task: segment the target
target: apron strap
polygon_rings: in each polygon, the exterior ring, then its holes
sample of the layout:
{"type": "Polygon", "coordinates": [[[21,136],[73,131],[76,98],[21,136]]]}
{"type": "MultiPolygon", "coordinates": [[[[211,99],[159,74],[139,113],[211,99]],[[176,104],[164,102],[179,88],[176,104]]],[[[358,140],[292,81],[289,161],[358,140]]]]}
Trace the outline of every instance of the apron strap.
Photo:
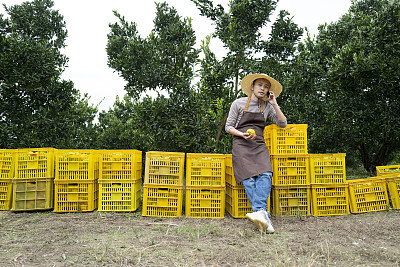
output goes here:
{"type": "Polygon", "coordinates": [[[250,102],[250,98],[251,98],[249,95],[246,106],[245,107],[244,112],[247,112],[248,107],[250,102]]]}
{"type": "MultiPolygon", "coordinates": [[[[244,112],[248,112],[247,111],[250,101],[251,97],[249,96],[245,107],[244,112]]],[[[261,112],[263,113],[263,101],[264,100],[260,99],[261,112]]]]}

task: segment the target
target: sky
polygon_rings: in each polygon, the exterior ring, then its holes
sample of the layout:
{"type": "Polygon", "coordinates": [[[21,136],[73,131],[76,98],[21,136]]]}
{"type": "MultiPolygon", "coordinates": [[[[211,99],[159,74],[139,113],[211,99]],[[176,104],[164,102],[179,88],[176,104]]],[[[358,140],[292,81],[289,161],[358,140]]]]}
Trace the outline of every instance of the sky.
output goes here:
{"type": "MultiPolygon", "coordinates": [[[[117,18],[113,15],[113,9],[119,12],[127,21],[136,23],[140,35],[146,39],[153,27],[153,21],[155,17],[156,7],[155,1],[151,0],[54,0],[54,9],[58,10],[64,17],[68,34],[66,48],[61,52],[69,58],[68,65],[61,78],[73,81],[76,87],[83,94],[87,93],[90,97],[89,103],[98,106],[99,111],[107,110],[113,106],[116,96],[123,97],[125,93],[125,81],[112,69],[107,66],[107,56],[106,51],[107,35],[110,31],[109,24],[117,22],[117,18]]],[[[351,4],[351,0],[279,0],[277,8],[270,18],[271,24],[281,9],[287,10],[293,18],[293,21],[301,27],[306,27],[311,35],[317,35],[319,24],[330,23],[336,21],[347,12],[351,4]]],[[[197,41],[196,48],[200,48],[201,41],[215,29],[209,19],[201,16],[196,6],[189,0],[159,0],[158,2],[166,2],[177,10],[178,14],[182,17],[191,17],[193,29],[196,33],[197,41]]],[[[221,42],[217,40],[212,40],[210,46],[212,51],[218,56],[224,55],[224,49],[221,42]]],[[[10,6],[24,2],[19,0],[0,0],[0,3],[10,6]]],[[[213,4],[221,4],[227,8],[229,0],[213,0],[213,4]]],[[[0,13],[5,14],[4,7],[0,6],[0,13]]]]}

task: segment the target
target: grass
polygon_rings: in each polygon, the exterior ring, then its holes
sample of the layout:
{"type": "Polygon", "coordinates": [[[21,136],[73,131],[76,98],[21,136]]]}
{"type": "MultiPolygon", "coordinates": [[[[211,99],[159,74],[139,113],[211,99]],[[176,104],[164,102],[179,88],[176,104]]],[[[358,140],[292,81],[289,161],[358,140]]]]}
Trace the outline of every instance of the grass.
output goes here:
{"type": "Polygon", "coordinates": [[[374,176],[372,175],[363,168],[364,167],[358,166],[360,167],[352,168],[346,168],[346,178],[347,180],[362,179],[372,177],[374,176]]]}
{"type": "MultiPolygon", "coordinates": [[[[304,216],[299,212],[291,217],[280,216],[272,218],[276,231],[273,235],[261,233],[245,219],[235,219],[228,215],[221,219],[205,219],[180,217],[174,218],[142,217],[140,208],[134,212],[109,212],[65,213],[41,212],[23,212],[15,213],[7,211],[0,212],[0,266],[145,266],[333,266],[400,266],[400,240],[398,232],[398,223],[400,219],[400,211],[387,208],[386,211],[324,217],[304,216]]],[[[361,168],[347,168],[347,179],[366,178],[371,176],[361,168]]]]}
{"type": "Polygon", "coordinates": [[[400,239],[397,233],[400,211],[390,210],[365,214],[321,217],[305,216],[301,217],[272,217],[277,232],[271,235],[261,233],[245,219],[235,219],[227,215],[224,219],[165,218],[141,217],[139,211],[128,216],[123,213],[101,212],[66,214],[42,213],[24,213],[0,212],[0,221],[3,222],[0,231],[0,266],[14,265],[59,266],[227,266],[326,266],[334,265],[343,266],[361,266],[367,261],[372,266],[398,266],[400,257],[400,239]]]}

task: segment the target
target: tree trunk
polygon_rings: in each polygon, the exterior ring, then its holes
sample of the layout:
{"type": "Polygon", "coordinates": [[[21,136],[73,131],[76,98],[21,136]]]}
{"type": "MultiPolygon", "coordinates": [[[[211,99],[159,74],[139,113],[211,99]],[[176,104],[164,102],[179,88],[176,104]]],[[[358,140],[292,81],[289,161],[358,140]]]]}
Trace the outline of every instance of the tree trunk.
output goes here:
{"type": "MultiPolygon", "coordinates": [[[[222,117],[217,131],[215,145],[215,149],[219,148],[218,147],[222,132],[225,126],[227,118],[229,114],[228,113],[224,113],[222,117]]],[[[240,69],[236,68],[235,75],[234,91],[236,96],[238,91],[239,91],[238,87],[239,79],[239,70],[240,69]]]]}
{"type": "Polygon", "coordinates": [[[382,166],[386,165],[388,160],[389,148],[388,143],[389,143],[387,134],[386,131],[383,135],[383,138],[381,143],[377,150],[376,154],[371,165],[371,170],[372,168],[375,173],[376,171],[376,166],[382,166]]]}
{"type": "Polygon", "coordinates": [[[239,79],[239,71],[240,70],[236,69],[235,78],[235,88],[234,90],[235,94],[234,94],[235,96],[235,98],[240,90],[238,87],[239,79]]]}
{"type": "Polygon", "coordinates": [[[374,175],[376,174],[376,166],[382,166],[387,164],[387,162],[389,150],[387,134],[385,132],[381,143],[376,152],[375,156],[372,159],[368,154],[368,152],[364,142],[360,144],[359,150],[361,154],[362,158],[363,165],[365,170],[374,175]]]}
{"type": "Polygon", "coordinates": [[[365,170],[369,172],[372,172],[370,171],[371,167],[371,161],[369,157],[367,149],[364,142],[363,142],[359,145],[359,149],[361,156],[363,165],[365,170]]]}
{"type": "Polygon", "coordinates": [[[389,149],[388,142],[387,134],[386,131],[383,135],[383,139],[378,149],[375,157],[374,160],[375,165],[378,166],[386,165],[388,160],[389,149]]]}
{"type": "Polygon", "coordinates": [[[217,132],[216,136],[215,149],[219,148],[218,147],[222,132],[224,129],[228,115],[228,113],[225,113],[222,117],[220,121],[220,122],[217,132]]]}

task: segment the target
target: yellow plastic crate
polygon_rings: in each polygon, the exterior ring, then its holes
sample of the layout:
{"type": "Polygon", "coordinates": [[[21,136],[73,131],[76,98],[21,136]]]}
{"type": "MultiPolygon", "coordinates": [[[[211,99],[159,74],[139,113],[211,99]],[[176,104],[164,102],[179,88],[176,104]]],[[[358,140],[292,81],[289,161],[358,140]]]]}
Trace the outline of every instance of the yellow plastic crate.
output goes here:
{"type": "Polygon", "coordinates": [[[310,185],[278,185],[272,187],[273,205],[273,214],[277,216],[306,216],[310,215],[311,211],[311,192],[310,185]]]}
{"type": "Polygon", "coordinates": [[[29,211],[44,210],[48,210],[53,208],[53,198],[54,194],[53,190],[54,186],[54,178],[28,178],[26,179],[21,178],[13,179],[13,183],[12,190],[13,188],[12,204],[11,211],[29,211]]]}
{"type": "Polygon", "coordinates": [[[242,185],[242,181],[238,184],[237,184],[234,176],[232,160],[232,154],[228,154],[224,156],[226,156],[225,163],[225,178],[226,184],[229,184],[233,186],[237,186],[242,185]]]}
{"type": "Polygon", "coordinates": [[[311,211],[312,215],[317,216],[324,216],[343,215],[350,214],[349,208],[348,185],[344,183],[337,183],[335,184],[311,184],[311,190],[312,200],[311,211]]]}
{"type": "Polygon", "coordinates": [[[144,184],[143,191],[143,197],[142,214],[143,216],[160,217],[177,217],[182,215],[183,195],[183,185],[152,185],[144,184]]]}
{"type": "Polygon", "coordinates": [[[16,156],[15,169],[15,173],[14,178],[18,179],[45,178],[54,178],[54,148],[31,148],[27,149],[20,149],[16,150],[17,155],[16,156]]]}
{"type": "Polygon", "coordinates": [[[16,151],[17,150],[7,149],[0,149],[0,179],[10,179],[14,178],[15,161],[16,151]]]}
{"type": "Polygon", "coordinates": [[[12,193],[12,186],[13,184],[11,179],[1,179],[0,182],[0,210],[9,210],[11,207],[12,193]]]}
{"type": "MultiPolygon", "coordinates": [[[[235,186],[228,184],[226,184],[226,209],[231,216],[235,218],[245,218],[246,214],[249,213],[253,212],[251,206],[250,202],[248,199],[244,188],[243,185],[235,186]]],[[[268,201],[268,205],[267,207],[268,211],[271,211],[270,206],[270,197],[269,195],[268,201]]]]}
{"type": "Polygon", "coordinates": [[[307,124],[288,124],[286,128],[281,128],[274,124],[267,126],[264,130],[264,139],[267,146],[271,155],[296,154],[307,154],[307,124]]]}
{"type": "Polygon", "coordinates": [[[142,152],[138,150],[98,150],[99,156],[99,179],[106,180],[141,180],[142,176],[142,152]]]}
{"type": "Polygon", "coordinates": [[[57,150],[55,154],[55,180],[93,180],[99,178],[99,155],[98,151],[94,150],[57,150]]]}
{"type": "Polygon", "coordinates": [[[309,159],[309,155],[271,155],[271,162],[273,170],[273,174],[272,185],[310,185],[309,159]]]}
{"type": "Polygon", "coordinates": [[[249,200],[247,197],[245,190],[243,186],[234,186],[230,184],[226,183],[226,197],[225,195],[226,202],[226,209],[231,216],[235,218],[244,218],[247,213],[251,213],[252,211],[251,205],[249,200]]]}
{"type": "Polygon", "coordinates": [[[91,211],[95,210],[98,206],[98,180],[55,180],[55,195],[54,212],[82,212],[91,211]]]}
{"type": "Polygon", "coordinates": [[[186,174],[186,186],[225,186],[225,155],[221,154],[213,154],[191,153],[187,153],[186,174]]]}
{"type": "Polygon", "coordinates": [[[309,158],[311,178],[311,183],[324,184],[346,183],[346,177],[345,158],[346,154],[343,153],[339,154],[309,154],[309,158]]]}
{"type": "Polygon", "coordinates": [[[99,180],[99,196],[98,211],[110,211],[119,212],[134,211],[138,209],[140,203],[141,195],[141,180],[127,180],[123,179],[119,180],[110,180],[99,180]]]}
{"type": "Polygon", "coordinates": [[[400,209],[400,173],[399,176],[386,178],[388,189],[388,190],[392,204],[392,207],[395,209],[400,209]]]}
{"type": "Polygon", "coordinates": [[[390,165],[386,166],[376,166],[376,171],[378,176],[390,174],[396,173],[400,173],[400,165],[390,165]]]}
{"type": "Polygon", "coordinates": [[[210,186],[206,187],[206,186],[201,187],[197,186],[186,186],[186,194],[185,211],[186,217],[207,218],[224,218],[225,212],[225,186],[220,187],[210,186]]]}
{"type": "Polygon", "coordinates": [[[372,178],[353,180],[348,180],[349,187],[350,205],[350,211],[353,213],[362,213],[376,211],[380,211],[388,209],[389,205],[389,201],[386,188],[386,179],[378,177],[370,177],[372,178]]]}
{"type": "Polygon", "coordinates": [[[184,170],[185,164],[185,153],[169,152],[150,151],[146,153],[145,174],[145,184],[152,184],[175,185],[183,185],[184,170]]]}

